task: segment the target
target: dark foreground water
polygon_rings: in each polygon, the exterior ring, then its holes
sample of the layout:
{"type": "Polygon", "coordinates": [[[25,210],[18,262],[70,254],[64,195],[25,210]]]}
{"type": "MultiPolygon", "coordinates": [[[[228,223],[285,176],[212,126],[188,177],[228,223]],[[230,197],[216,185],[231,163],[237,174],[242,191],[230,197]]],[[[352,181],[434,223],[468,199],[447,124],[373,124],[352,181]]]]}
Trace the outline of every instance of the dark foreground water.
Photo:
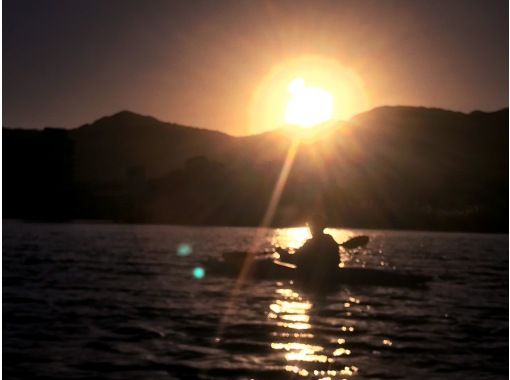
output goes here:
{"type": "MultiPolygon", "coordinates": [[[[234,279],[215,277],[206,271],[203,279],[196,279],[192,273],[204,258],[220,255],[223,251],[248,249],[256,236],[255,229],[212,228],[187,228],[162,226],[108,225],[46,225],[3,222],[3,374],[6,379],[28,378],[69,379],[221,379],[306,379],[495,379],[508,377],[508,236],[407,232],[329,230],[339,242],[360,233],[369,234],[371,241],[365,250],[342,256],[346,266],[381,267],[435,276],[428,287],[419,289],[372,287],[339,287],[337,291],[321,295],[310,293],[288,282],[269,281],[249,282],[233,295],[234,279]]],[[[262,237],[265,245],[299,246],[307,236],[305,229],[266,230],[262,237]]]]}

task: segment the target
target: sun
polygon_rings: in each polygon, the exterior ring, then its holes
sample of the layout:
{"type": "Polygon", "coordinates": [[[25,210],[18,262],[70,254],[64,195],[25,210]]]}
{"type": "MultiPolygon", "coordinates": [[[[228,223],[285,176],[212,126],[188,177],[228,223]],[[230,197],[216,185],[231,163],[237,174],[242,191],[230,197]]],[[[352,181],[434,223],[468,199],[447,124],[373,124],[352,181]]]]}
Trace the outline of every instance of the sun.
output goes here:
{"type": "Polygon", "coordinates": [[[337,60],[314,55],[306,55],[282,61],[271,67],[254,88],[247,111],[248,122],[246,129],[248,133],[258,133],[269,130],[276,129],[289,125],[297,125],[305,128],[309,128],[325,122],[337,120],[348,120],[354,115],[364,111],[371,107],[370,93],[366,90],[364,81],[353,69],[342,65],[337,60]]]}
{"type": "Polygon", "coordinates": [[[284,120],[287,124],[296,125],[306,128],[312,127],[330,120],[333,115],[334,99],[330,92],[320,87],[307,87],[303,78],[296,78],[289,84],[288,89],[291,95],[286,107],[284,120]]]}

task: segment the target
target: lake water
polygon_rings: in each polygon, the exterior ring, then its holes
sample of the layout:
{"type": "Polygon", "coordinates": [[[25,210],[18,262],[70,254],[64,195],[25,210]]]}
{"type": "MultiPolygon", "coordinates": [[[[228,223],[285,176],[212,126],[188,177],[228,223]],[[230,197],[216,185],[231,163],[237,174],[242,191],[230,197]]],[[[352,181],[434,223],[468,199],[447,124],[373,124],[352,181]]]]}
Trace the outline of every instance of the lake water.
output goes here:
{"type": "Polygon", "coordinates": [[[341,255],[345,266],[378,267],[434,276],[427,287],[418,289],[356,286],[344,286],[326,294],[308,293],[289,282],[253,281],[243,284],[233,293],[235,279],[219,277],[194,271],[206,258],[219,256],[225,251],[250,249],[257,241],[264,250],[275,244],[285,247],[298,247],[306,238],[306,229],[257,230],[248,228],[195,228],[164,226],[85,224],[26,224],[4,220],[3,231],[3,372],[6,379],[30,378],[67,379],[291,379],[489,379],[508,378],[508,236],[467,234],[385,231],[328,230],[339,242],[356,235],[367,234],[372,239],[366,249],[341,255]]]}

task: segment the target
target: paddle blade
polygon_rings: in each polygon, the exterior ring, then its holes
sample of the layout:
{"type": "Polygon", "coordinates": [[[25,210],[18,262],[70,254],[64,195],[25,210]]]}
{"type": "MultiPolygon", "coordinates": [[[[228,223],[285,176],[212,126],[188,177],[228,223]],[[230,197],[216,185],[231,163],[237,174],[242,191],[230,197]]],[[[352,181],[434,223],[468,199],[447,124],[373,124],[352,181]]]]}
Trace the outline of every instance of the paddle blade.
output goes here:
{"type": "Polygon", "coordinates": [[[362,247],[366,245],[369,241],[369,237],[365,235],[360,235],[362,236],[357,236],[348,240],[347,241],[340,244],[343,248],[348,249],[352,249],[362,247]]]}
{"type": "Polygon", "coordinates": [[[273,263],[279,266],[285,267],[291,269],[296,269],[297,267],[296,265],[291,263],[279,261],[280,260],[273,260],[273,263]]]}

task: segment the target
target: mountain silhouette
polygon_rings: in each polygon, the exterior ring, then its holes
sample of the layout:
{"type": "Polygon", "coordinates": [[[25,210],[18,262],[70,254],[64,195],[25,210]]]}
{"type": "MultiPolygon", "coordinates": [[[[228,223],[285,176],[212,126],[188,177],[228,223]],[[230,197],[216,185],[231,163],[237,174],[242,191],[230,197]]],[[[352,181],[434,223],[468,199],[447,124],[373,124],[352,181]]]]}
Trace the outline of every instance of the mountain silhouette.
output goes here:
{"type": "Polygon", "coordinates": [[[353,117],[350,121],[332,123],[304,131],[298,128],[286,127],[252,136],[236,137],[218,132],[163,122],[151,117],[123,111],[72,130],[45,129],[41,131],[3,128],[4,150],[4,217],[45,220],[104,219],[127,222],[167,223],[213,225],[258,225],[262,219],[290,147],[296,142],[296,136],[301,136],[295,159],[273,220],[273,225],[291,225],[302,223],[312,213],[320,210],[327,215],[330,224],[349,227],[398,228],[506,232],[508,223],[508,109],[492,112],[464,113],[417,107],[380,107],[353,117]]]}
{"type": "Polygon", "coordinates": [[[124,178],[127,172],[134,166],[143,167],[148,177],[160,177],[181,166],[185,163],[186,159],[197,155],[206,154],[216,147],[220,149],[233,138],[223,133],[162,122],[152,117],[144,116],[128,111],[123,111],[111,116],[101,118],[93,123],[82,126],[69,132],[69,136],[75,143],[76,173],[77,179],[81,182],[107,182],[124,178]]]}

